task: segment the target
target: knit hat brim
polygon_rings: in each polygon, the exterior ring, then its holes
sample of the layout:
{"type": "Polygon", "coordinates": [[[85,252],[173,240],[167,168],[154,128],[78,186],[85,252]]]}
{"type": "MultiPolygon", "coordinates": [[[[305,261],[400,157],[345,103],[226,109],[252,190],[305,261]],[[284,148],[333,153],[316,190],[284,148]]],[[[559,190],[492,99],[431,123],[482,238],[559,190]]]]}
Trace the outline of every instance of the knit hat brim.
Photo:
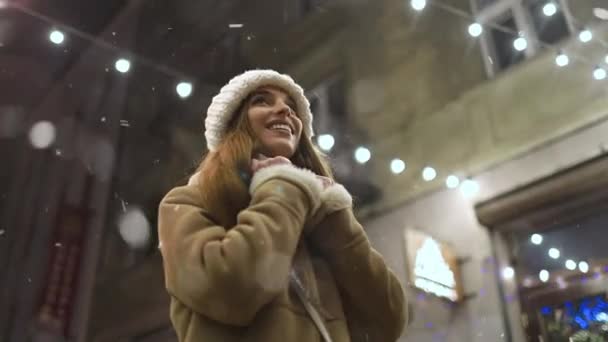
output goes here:
{"type": "Polygon", "coordinates": [[[262,86],[274,86],[280,88],[293,98],[296,104],[296,111],[303,124],[303,132],[306,137],[310,138],[314,136],[312,125],[313,117],[310,108],[310,104],[304,94],[304,91],[289,75],[281,74],[273,70],[250,70],[231,79],[212,100],[211,104],[208,109],[205,121],[205,135],[207,143],[207,148],[211,151],[215,151],[221,142],[225,135],[230,121],[244,99],[253,91],[262,86]]]}

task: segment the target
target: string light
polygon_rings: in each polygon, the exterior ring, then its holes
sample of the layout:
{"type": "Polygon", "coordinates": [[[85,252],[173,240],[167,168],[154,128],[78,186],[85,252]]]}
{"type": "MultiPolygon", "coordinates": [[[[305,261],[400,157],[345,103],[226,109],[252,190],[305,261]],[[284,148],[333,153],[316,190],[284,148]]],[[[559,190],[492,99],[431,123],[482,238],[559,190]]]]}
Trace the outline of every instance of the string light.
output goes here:
{"type": "Polygon", "coordinates": [[[60,31],[56,30],[52,30],[49,35],[49,40],[53,43],[57,45],[59,45],[63,43],[65,38],[63,33],[60,31]]]}
{"type": "Polygon", "coordinates": [[[446,186],[451,189],[453,189],[459,186],[460,182],[459,178],[458,177],[454,175],[451,175],[446,178],[446,186]]]}
{"type": "Polygon", "coordinates": [[[557,259],[559,258],[561,254],[559,250],[556,248],[550,248],[548,252],[548,255],[553,259],[557,259]]]}
{"type": "Polygon", "coordinates": [[[583,261],[581,261],[578,266],[580,271],[584,273],[587,273],[589,270],[589,266],[587,262],[583,261]]]}
{"type": "Polygon", "coordinates": [[[557,56],[555,60],[556,63],[559,67],[563,67],[569,64],[569,57],[565,54],[562,52],[560,52],[557,56]]]}
{"type": "Polygon", "coordinates": [[[584,43],[586,43],[592,40],[593,36],[592,32],[587,29],[585,29],[579,33],[579,40],[584,43]]]}
{"type": "Polygon", "coordinates": [[[370,150],[364,147],[358,147],[355,152],[355,158],[358,163],[363,164],[367,163],[371,158],[371,154],[370,150]]]}
{"type": "Polygon", "coordinates": [[[543,14],[546,16],[550,17],[557,13],[557,7],[553,2],[549,2],[543,6],[543,14]]]}
{"type": "Polygon", "coordinates": [[[318,137],[317,141],[320,148],[325,151],[328,152],[332,149],[335,143],[335,141],[334,137],[330,134],[323,134],[318,137]]]}
{"type": "Polygon", "coordinates": [[[527,40],[523,37],[518,37],[513,41],[513,45],[516,50],[518,51],[522,51],[526,49],[528,45],[527,40]]]}
{"type": "Polygon", "coordinates": [[[431,167],[428,166],[423,169],[422,176],[425,181],[431,181],[435,179],[437,175],[437,173],[435,169],[431,167]]]}
{"type": "Polygon", "coordinates": [[[542,244],[543,240],[543,236],[539,234],[533,234],[530,239],[533,244],[538,245],[542,244]]]}
{"type": "Polygon", "coordinates": [[[483,27],[478,23],[473,23],[468,27],[468,31],[471,36],[476,37],[480,36],[481,35],[483,31],[483,27]]]}
{"type": "Polygon", "coordinates": [[[567,269],[572,271],[576,269],[577,265],[576,262],[570,259],[569,259],[565,262],[565,266],[567,269]]]}
{"type": "Polygon", "coordinates": [[[548,281],[550,277],[550,275],[549,271],[542,269],[539,273],[539,279],[544,283],[548,281]]]}
{"type": "Polygon", "coordinates": [[[511,267],[505,267],[503,270],[502,274],[504,279],[511,279],[514,277],[515,273],[514,269],[511,267]]]}
{"type": "Polygon", "coordinates": [[[391,171],[395,174],[399,174],[403,172],[405,170],[406,166],[405,162],[400,159],[397,158],[392,160],[390,165],[391,171]]]}
{"type": "Polygon", "coordinates": [[[181,98],[186,98],[190,96],[192,92],[193,88],[191,83],[187,82],[180,82],[176,87],[176,91],[181,98]]]}
{"type": "Polygon", "coordinates": [[[593,77],[597,80],[602,80],[606,78],[607,74],[606,70],[599,66],[594,70],[593,75],[593,77]]]}
{"type": "Polygon", "coordinates": [[[476,181],[468,179],[462,182],[460,188],[461,192],[465,197],[469,198],[475,196],[479,191],[479,185],[476,181]]]}
{"type": "MultiPolygon", "coordinates": [[[[479,185],[471,180],[466,180],[461,183],[457,176],[449,176],[446,180],[446,187],[451,188],[461,186],[461,191],[468,197],[473,195],[479,191],[479,185]]],[[[68,27],[69,32],[109,49],[119,51],[120,49],[76,29],[68,27]]],[[[192,94],[192,83],[182,82],[175,87],[178,95],[184,99],[192,94]]],[[[362,147],[355,150],[355,159],[362,164],[366,163],[371,157],[371,152],[367,149],[362,147]]],[[[115,69],[123,74],[129,71],[131,64],[129,60],[122,58],[115,62],[115,69]]],[[[54,30],[49,33],[49,40],[55,44],[62,44],[65,40],[65,34],[58,30],[54,30]]],[[[434,1],[438,7],[447,9],[452,13],[467,18],[472,19],[471,15],[454,7],[434,1]]],[[[41,19],[52,24],[52,19],[22,6],[15,6],[16,9],[41,19]]],[[[513,40],[513,47],[518,51],[522,51],[528,48],[528,41],[523,36],[513,40]]],[[[483,32],[483,26],[474,21],[468,28],[469,34],[474,37],[480,36],[483,32]]],[[[553,16],[559,9],[554,2],[549,2],[543,6],[543,15],[553,16]]],[[[561,52],[555,58],[556,65],[562,67],[570,64],[570,57],[561,52]]],[[[593,77],[598,80],[604,80],[607,76],[607,71],[598,65],[593,72],[593,77]]],[[[591,30],[585,29],[578,34],[580,41],[585,43],[592,40],[593,36],[591,30]]],[[[413,9],[420,11],[427,7],[427,0],[411,0],[410,3],[413,9]]],[[[423,172],[423,178],[428,181],[435,179],[437,172],[432,168],[426,168],[423,172]]],[[[321,148],[328,150],[332,148],[334,143],[332,136],[327,134],[325,144],[319,144],[321,148]]],[[[136,56],[143,64],[157,65],[142,56],[136,56]]],[[[394,159],[391,163],[391,170],[398,170],[402,167],[394,159]]],[[[505,32],[511,32],[510,28],[494,24],[490,25],[505,32]]],[[[176,74],[171,69],[163,67],[162,73],[176,74]]],[[[242,28],[244,24],[229,24],[229,28],[242,28]]],[[[539,41],[540,46],[550,46],[549,44],[539,41]]],[[[578,59],[585,61],[581,56],[574,56],[578,59]]],[[[608,55],[604,59],[608,65],[608,55]]],[[[596,17],[598,11],[594,10],[596,17]]]]}
{"type": "Polygon", "coordinates": [[[119,59],[115,62],[115,66],[116,70],[122,73],[125,73],[129,71],[130,69],[130,61],[126,59],[122,58],[120,59],[119,59]]]}
{"type": "Polygon", "coordinates": [[[411,0],[411,6],[414,10],[419,11],[423,10],[426,6],[426,0],[411,0]]]}

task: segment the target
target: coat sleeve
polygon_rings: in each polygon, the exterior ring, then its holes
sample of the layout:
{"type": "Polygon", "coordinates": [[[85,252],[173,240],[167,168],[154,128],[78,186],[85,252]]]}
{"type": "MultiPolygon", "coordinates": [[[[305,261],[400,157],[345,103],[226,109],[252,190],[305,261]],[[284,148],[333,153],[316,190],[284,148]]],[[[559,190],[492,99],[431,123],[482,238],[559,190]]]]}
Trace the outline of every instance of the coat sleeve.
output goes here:
{"type": "Polygon", "coordinates": [[[167,291],[175,298],[196,312],[216,321],[237,326],[246,326],[252,321],[258,311],[278,294],[286,286],[293,256],[305,221],[319,205],[320,182],[311,173],[291,166],[280,165],[268,167],[254,174],[250,188],[252,199],[249,206],[239,213],[235,227],[223,227],[215,224],[201,202],[200,190],[197,185],[178,187],[169,192],[161,202],[159,210],[159,235],[167,291]]]}
{"type": "Polygon", "coordinates": [[[342,298],[344,309],[353,341],[396,341],[402,334],[406,324],[407,318],[406,300],[403,289],[397,277],[387,266],[383,258],[377,251],[373,249],[367,236],[350,208],[331,212],[323,219],[310,235],[315,245],[329,264],[338,285],[342,298]]]}

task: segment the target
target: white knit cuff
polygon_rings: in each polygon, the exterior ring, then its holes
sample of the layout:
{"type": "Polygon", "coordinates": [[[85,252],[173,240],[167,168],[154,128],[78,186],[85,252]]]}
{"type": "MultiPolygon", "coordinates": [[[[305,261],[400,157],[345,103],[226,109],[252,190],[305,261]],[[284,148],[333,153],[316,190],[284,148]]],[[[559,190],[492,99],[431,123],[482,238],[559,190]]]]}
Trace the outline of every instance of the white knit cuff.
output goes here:
{"type": "Polygon", "coordinates": [[[259,186],[272,179],[282,179],[298,185],[305,191],[313,204],[313,210],[319,209],[321,193],[323,190],[323,186],[321,180],[317,177],[315,173],[309,170],[300,168],[287,164],[280,164],[266,167],[256,171],[252,178],[250,185],[249,190],[252,195],[259,186]]]}

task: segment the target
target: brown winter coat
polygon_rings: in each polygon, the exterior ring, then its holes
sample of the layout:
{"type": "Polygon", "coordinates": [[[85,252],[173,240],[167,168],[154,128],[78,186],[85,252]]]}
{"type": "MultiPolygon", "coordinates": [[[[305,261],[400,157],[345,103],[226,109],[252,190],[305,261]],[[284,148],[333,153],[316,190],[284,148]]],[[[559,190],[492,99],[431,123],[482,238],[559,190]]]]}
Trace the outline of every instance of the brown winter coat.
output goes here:
{"type": "Polygon", "coordinates": [[[397,278],[387,267],[381,255],[372,248],[364,231],[353,215],[350,196],[342,186],[337,184],[323,190],[320,181],[309,171],[286,165],[276,165],[257,171],[250,185],[251,204],[239,213],[235,227],[221,227],[214,222],[201,199],[199,187],[204,185],[195,183],[172,189],[161,202],[159,214],[159,232],[167,289],[171,297],[170,317],[181,342],[219,342],[248,341],[255,342],[322,341],[319,333],[288,281],[289,270],[293,267],[304,286],[311,301],[324,319],[334,342],[395,342],[403,331],[407,317],[404,292],[397,278]]]}

